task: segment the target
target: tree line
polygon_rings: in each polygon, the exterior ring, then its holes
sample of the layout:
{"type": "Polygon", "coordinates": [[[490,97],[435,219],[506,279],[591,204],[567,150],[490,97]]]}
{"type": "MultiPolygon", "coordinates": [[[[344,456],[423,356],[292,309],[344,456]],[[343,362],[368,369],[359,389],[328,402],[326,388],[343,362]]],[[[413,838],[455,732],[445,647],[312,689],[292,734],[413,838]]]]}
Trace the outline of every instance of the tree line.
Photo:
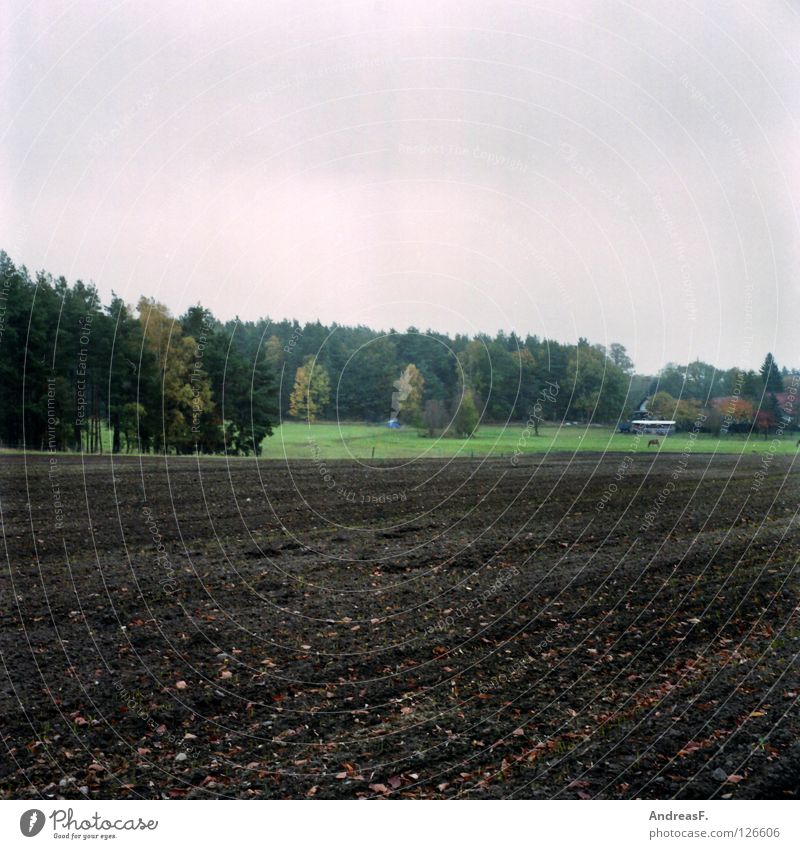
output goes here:
{"type": "Polygon", "coordinates": [[[685,366],[668,364],[650,384],[650,396],[647,406],[648,412],[659,418],[674,419],[679,430],[691,430],[702,415],[703,430],[713,433],[737,433],[768,432],[776,429],[793,431],[797,429],[800,409],[800,372],[780,367],[771,353],[767,353],[759,371],[734,368],[720,373],[701,361],[685,366]]]}
{"type": "Polygon", "coordinates": [[[175,320],[164,305],[143,296],[134,309],[116,295],[104,307],[94,286],[78,281],[71,287],[63,277],[55,279],[42,271],[32,277],[24,267],[16,268],[7,255],[0,252],[0,441],[4,446],[32,450],[134,451],[138,452],[213,453],[226,450],[243,455],[257,451],[264,437],[270,435],[278,417],[275,377],[253,335],[229,332],[199,305],[175,320]]]}
{"type": "MultiPolygon", "coordinates": [[[[719,371],[704,363],[668,367],[656,378],[636,374],[623,345],[599,346],[582,339],[576,344],[513,334],[450,335],[416,328],[380,332],[368,327],[268,319],[219,321],[199,303],[175,318],[164,305],[144,296],[132,307],[115,295],[104,306],[94,286],[39,272],[33,275],[0,251],[0,443],[6,447],[51,450],[258,454],[263,441],[284,418],[394,422],[419,428],[421,433],[471,434],[480,422],[525,420],[535,408],[534,427],[543,419],[614,423],[626,418],[643,396],[656,394],[659,409],[688,402],[709,403],[713,395],[764,396],[764,376],[736,370],[719,371]]],[[[768,375],[787,375],[773,363],[768,375]]]]}

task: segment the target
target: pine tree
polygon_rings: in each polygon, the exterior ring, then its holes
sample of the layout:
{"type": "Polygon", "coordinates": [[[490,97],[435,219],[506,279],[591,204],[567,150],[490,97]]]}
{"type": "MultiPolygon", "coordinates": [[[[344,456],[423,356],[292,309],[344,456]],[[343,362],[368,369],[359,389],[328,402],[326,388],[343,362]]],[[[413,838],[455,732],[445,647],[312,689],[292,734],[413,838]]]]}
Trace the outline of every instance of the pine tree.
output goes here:
{"type": "Polygon", "coordinates": [[[763,385],[764,391],[768,393],[775,393],[783,391],[783,379],[778,365],[774,359],[772,353],[768,353],[759,371],[763,385]]]}

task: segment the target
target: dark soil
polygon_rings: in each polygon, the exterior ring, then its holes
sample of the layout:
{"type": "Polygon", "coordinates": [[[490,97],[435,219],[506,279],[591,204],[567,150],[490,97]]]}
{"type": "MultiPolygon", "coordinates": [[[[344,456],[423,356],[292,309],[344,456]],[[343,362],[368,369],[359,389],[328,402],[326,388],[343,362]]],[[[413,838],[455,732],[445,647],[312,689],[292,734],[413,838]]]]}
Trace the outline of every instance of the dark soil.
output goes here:
{"type": "Polygon", "coordinates": [[[13,798],[400,797],[639,798],[797,798],[800,787],[798,524],[798,476],[789,458],[640,454],[634,457],[581,455],[529,459],[516,468],[507,461],[357,465],[179,458],[0,456],[3,547],[0,691],[0,797],[13,798]]]}

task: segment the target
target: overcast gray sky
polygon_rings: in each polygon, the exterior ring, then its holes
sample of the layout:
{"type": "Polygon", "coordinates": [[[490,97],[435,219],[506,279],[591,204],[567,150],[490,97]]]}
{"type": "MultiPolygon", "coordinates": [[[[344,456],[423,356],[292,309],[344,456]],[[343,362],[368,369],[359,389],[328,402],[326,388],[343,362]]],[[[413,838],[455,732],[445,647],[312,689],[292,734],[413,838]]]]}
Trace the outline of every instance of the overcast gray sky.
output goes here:
{"type": "Polygon", "coordinates": [[[17,263],[95,282],[105,298],[114,290],[131,302],[152,294],[178,313],[199,300],[221,318],[292,317],[401,329],[412,324],[452,332],[512,330],[569,341],[623,342],[641,371],[700,357],[721,366],[758,366],[768,349],[784,364],[798,366],[798,152],[800,12],[786,2],[466,2],[423,0],[388,2],[5,2],[1,3],[0,244],[17,263]]]}

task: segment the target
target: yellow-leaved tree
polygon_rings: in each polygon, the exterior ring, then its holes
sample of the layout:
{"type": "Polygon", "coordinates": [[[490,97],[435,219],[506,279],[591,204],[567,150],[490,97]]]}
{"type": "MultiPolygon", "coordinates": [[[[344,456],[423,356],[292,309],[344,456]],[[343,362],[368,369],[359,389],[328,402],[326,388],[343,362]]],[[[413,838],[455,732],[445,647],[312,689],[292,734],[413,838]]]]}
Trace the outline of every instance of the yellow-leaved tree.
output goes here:
{"type": "MultiPolygon", "coordinates": [[[[141,323],[145,347],[155,358],[158,368],[159,383],[151,389],[160,396],[161,416],[155,434],[156,448],[173,449],[179,453],[191,452],[194,445],[199,421],[213,411],[214,406],[209,378],[197,356],[197,347],[194,337],[183,334],[180,323],[173,319],[166,306],[152,299],[141,298],[138,304],[139,319],[141,323]]],[[[151,397],[149,407],[158,402],[151,397]]]]}
{"type": "Polygon", "coordinates": [[[289,415],[295,418],[305,419],[312,424],[330,401],[330,380],[326,369],[315,361],[313,356],[307,356],[302,364],[296,371],[295,383],[289,401],[289,415]]]}
{"type": "Polygon", "coordinates": [[[414,363],[410,363],[405,368],[399,380],[393,384],[398,394],[400,417],[404,422],[414,426],[422,426],[422,403],[425,382],[422,374],[414,363]]]}

